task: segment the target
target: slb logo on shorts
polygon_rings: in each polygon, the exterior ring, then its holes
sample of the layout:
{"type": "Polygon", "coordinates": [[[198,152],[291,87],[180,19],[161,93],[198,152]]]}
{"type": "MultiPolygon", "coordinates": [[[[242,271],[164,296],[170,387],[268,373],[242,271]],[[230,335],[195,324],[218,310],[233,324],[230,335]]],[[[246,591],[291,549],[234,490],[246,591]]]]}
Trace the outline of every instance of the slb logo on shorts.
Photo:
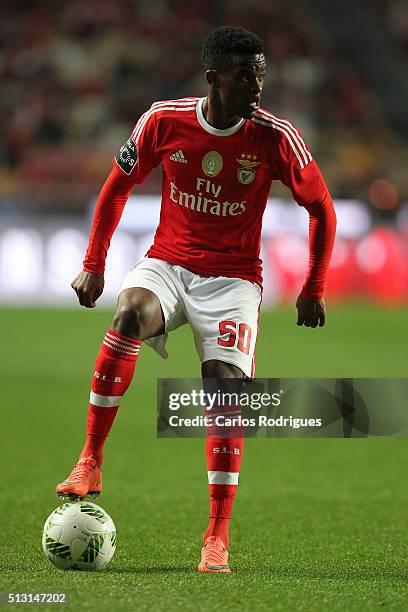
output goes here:
{"type": "Polygon", "coordinates": [[[129,176],[134,167],[138,157],[137,153],[137,149],[135,144],[130,137],[125,144],[121,147],[118,154],[115,159],[119,167],[129,176]]]}

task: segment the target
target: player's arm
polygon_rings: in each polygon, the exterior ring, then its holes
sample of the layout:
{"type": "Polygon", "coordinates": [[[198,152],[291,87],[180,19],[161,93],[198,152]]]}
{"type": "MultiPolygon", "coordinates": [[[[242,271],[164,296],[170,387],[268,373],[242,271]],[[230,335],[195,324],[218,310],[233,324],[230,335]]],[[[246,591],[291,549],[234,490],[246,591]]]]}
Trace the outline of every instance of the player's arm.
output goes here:
{"type": "MultiPolygon", "coordinates": [[[[322,193],[320,198],[303,204],[309,214],[309,261],[308,270],[305,282],[296,303],[298,313],[297,324],[309,327],[323,326],[325,322],[325,303],[323,297],[326,278],[334,243],[336,227],[336,217],[331,197],[326,186],[326,191],[322,193]]],[[[311,168],[314,172],[320,173],[316,165],[315,169],[311,168]]]]}
{"type": "Polygon", "coordinates": [[[291,190],[295,201],[300,205],[306,208],[309,214],[309,261],[308,270],[305,281],[296,303],[298,313],[297,324],[312,327],[323,326],[325,322],[325,305],[323,297],[326,278],[334,243],[336,227],[336,217],[331,196],[318,167],[313,159],[300,134],[292,125],[291,129],[282,135],[280,144],[281,164],[281,179],[291,190]]]}
{"type": "Polygon", "coordinates": [[[104,274],[106,257],[112,237],[121,217],[130,193],[135,184],[143,182],[159,161],[155,154],[156,138],[156,133],[154,113],[149,111],[144,114],[136,125],[132,135],[122,147],[113,161],[113,168],[106,180],[100,192],[95,208],[88,247],[83,264],[83,269],[73,281],[71,285],[78,297],[79,303],[83,306],[93,309],[104,288],[104,274]]]}

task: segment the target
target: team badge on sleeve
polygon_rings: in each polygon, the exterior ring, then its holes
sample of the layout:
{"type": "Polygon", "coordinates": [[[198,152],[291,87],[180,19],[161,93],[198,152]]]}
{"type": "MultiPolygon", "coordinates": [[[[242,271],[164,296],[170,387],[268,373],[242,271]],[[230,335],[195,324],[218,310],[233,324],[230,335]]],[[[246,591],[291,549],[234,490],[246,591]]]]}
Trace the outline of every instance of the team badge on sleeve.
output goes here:
{"type": "Polygon", "coordinates": [[[251,157],[256,160],[256,156],[246,155],[242,154],[241,159],[236,160],[241,167],[237,170],[237,177],[240,183],[246,185],[251,184],[254,180],[256,176],[255,168],[260,164],[260,162],[254,161],[250,161],[251,157]]]}
{"type": "Polygon", "coordinates": [[[126,142],[120,149],[118,154],[115,158],[118,166],[129,176],[134,167],[138,158],[136,145],[130,137],[126,142]]]}

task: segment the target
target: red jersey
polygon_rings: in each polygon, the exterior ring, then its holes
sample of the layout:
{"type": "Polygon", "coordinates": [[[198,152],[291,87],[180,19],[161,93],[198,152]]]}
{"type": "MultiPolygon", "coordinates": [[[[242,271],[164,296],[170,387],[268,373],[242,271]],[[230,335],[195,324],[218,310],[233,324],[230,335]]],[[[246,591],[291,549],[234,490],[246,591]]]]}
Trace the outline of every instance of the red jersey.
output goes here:
{"type": "MultiPolygon", "coordinates": [[[[249,119],[241,119],[236,125],[220,131],[206,122],[202,110],[203,98],[191,98],[157,102],[139,119],[129,139],[114,160],[116,167],[105,185],[111,199],[116,196],[120,213],[133,186],[144,181],[154,167],[162,163],[163,173],[161,213],[153,244],[146,255],[180,265],[200,275],[237,277],[262,284],[262,263],[259,257],[260,252],[262,220],[272,181],[280,180],[291,189],[295,201],[309,210],[326,207],[332,209],[331,199],[321,174],[298,130],[289,122],[278,118],[261,108],[249,119]],[[116,187],[113,194],[112,179],[116,187]]],[[[87,271],[103,271],[107,247],[101,244],[101,224],[97,218],[97,207],[90,243],[84,264],[87,271]]],[[[330,238],[326,232],[324,239],[330,256],[334,235],[330,238]]],[[[106,232],[108,243],[113,232],[106,232]]],[[[317,286],[308,289],[316,293],[317,286]]]]}

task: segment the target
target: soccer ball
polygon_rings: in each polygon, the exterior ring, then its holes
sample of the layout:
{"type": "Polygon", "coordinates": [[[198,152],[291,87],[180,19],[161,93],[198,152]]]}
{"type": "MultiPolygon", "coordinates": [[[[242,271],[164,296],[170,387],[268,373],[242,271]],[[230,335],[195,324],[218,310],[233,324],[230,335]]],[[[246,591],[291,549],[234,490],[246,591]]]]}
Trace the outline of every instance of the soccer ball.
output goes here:
{"type": "Polygon", "coordinates": [[[47,519],[44,525],[42,540],[43,551],[49,560],[57,567],[61,569],[73,569],[95,571],[104,569],[115,553],[116,545],[116,529],[112,519],[102,508],[90,502],[81,501],[76,503],[65,503],[53,511],[47,519]]]}

